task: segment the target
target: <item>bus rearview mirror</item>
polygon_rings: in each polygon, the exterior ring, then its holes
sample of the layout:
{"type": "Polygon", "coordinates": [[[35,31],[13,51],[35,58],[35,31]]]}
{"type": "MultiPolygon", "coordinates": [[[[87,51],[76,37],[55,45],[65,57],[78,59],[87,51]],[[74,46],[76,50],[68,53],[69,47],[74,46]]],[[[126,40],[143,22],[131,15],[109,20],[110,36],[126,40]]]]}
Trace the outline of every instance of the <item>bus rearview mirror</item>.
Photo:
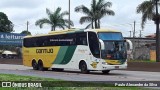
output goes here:
{"type": "Polygon", "coordinates": [[[127,44],[128,42],[129,48],[128,49],[132,51],[133,49],[133,45],[131,41],[127,39],[126,40],[127,44]]]}
{"type": "Polygon", "coordinates": [[[104,50],[105,48],[104,42],[100,39],[99,39],[101,50],[104,50]]]}

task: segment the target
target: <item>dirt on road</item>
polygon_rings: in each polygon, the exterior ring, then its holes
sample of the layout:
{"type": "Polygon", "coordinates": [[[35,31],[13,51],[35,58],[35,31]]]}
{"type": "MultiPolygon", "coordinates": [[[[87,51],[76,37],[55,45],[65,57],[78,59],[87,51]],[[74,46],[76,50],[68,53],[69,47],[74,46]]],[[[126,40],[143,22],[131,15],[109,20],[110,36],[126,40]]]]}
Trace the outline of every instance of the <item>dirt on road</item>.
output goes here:
{"type": "MultiPolygon", "coordinates": [[[[127,70],[136,71],[147,71],[156,72],[160,72],[160,62],[128,62],[128,66],[127,70]]],[[[6,59],[0,58],[0,64],[13,64],[22,65],[23,64],[22,59],[6,59]]]]}

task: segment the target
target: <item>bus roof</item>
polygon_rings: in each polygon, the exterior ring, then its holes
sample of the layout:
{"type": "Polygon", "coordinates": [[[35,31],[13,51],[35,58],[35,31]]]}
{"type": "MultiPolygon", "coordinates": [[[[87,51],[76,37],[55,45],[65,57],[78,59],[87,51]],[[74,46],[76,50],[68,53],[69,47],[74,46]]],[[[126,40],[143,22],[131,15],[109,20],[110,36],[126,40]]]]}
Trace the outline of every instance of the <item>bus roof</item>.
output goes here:
{"type": "Polygon", "coordinates": [[[87,31],[100,32],[121,32],[117,30],[106,29],[88,29],[87,31]]]}
{"type": "Polygon", "coordinates": [[[65,34],[70,33],[83,32],[90,32],[88,31],[93,32],[120,32],[120,31],[108,29],[66,29],[66,30],[52,31],[47,34],[36,35],[34,36],[28,35],[30,36],[25,36],[25,38],[36,37],[45,36],[54,35],[65,34]]]}

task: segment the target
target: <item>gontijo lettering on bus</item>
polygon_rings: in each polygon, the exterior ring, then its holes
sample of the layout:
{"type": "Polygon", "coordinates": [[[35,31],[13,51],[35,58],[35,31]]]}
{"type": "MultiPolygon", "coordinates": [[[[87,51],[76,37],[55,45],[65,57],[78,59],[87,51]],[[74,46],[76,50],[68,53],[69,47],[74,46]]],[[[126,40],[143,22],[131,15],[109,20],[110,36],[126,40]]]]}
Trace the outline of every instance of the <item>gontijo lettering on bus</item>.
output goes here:
{"type": "Polygon", "coordinates": [[[50,49],[36,49],[36,53],[53,53],[53,49],[52,48],[50,49]]]}

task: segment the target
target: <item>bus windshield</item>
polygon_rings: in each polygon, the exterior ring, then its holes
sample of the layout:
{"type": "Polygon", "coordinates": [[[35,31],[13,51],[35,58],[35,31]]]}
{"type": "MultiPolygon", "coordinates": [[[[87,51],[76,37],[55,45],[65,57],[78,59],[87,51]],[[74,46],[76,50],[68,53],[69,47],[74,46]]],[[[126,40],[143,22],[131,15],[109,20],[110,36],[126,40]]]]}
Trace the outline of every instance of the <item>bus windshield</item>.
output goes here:
{"type": "Polygon", "coordinates": [[[101,51],[101,55],[102,59],[116,60],[120,60],[128,58],[127,57],[126,49],[125,44],[125,42],[123,38],[121,33],[99,33],[98,35],[101,40],[103,40],[105,47],[105,49],[101,51]]]}
{"type": "Polygon", "coordinates": [[[105,50],[102,50],[101,57],[104,59],[117,60],[126,59],[127,57],[126,49],[125,46],[124,41],[110,41],[112,42],[108,41],[109,42],[106,41],[104,42],[105,46],[105,50]]]}
{"type": "Polygon", "coordinates": [[[123,40],[122,34],[118,32],[100,32],[102,33],[98,33],[99,38],[102,40],[123,40]]]}

